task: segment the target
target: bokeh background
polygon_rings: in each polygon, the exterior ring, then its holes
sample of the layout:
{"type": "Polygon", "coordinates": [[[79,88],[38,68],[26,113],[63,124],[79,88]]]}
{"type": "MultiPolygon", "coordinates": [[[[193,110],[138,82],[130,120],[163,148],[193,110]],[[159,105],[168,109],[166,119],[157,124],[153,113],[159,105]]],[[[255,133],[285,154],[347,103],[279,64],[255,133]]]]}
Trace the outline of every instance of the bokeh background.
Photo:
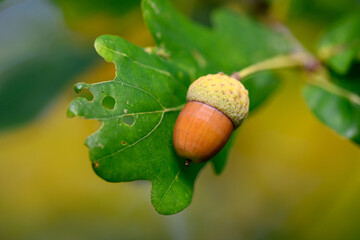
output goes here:
{"type": "MultiPolygon", "coordinates": [[[[353,143],[344,139],[320,123],[306,107],[301,91],[303,81],[298,73],[287,70],[278,72],[282,77],[282,85],[270,99],[252,115],[241,128],[226,169],[220,176],[214,176],[210,165],[204,169],[197,181],[192,204],[181,213],[171,216],[163,216],[156,213],[150,202],[150,183],[143,181],[128,183],[108,183],[96,176],[91,167],[87,149],[82,142],[100,126],[96,121],[65,117],[67,105],[76,96],[71,86],[78,81],[95,82],[113,79],[115,71],[114,66],[102,60],[95,52],[93,45],[95,38],[102,34],[116,34],[140,46],[152,46],[153,41],[141,17],[140,1],[121,0],[89,1],[43,0],[0,0],[0,239],[360,239],[360,148],[353,143]]],[[[202,24],[209,25],[209,15],[214,8],[224,6],[246,12],[257,17],[267,14],[284,22],[311,51],[315,51],[316,42],[331,23],[354,8],[359,8],[360,2],[353,0],[279,0],[275,1],[249,0],[210,0],[173,0],[174,4],[185,14],[202,24]]]]}

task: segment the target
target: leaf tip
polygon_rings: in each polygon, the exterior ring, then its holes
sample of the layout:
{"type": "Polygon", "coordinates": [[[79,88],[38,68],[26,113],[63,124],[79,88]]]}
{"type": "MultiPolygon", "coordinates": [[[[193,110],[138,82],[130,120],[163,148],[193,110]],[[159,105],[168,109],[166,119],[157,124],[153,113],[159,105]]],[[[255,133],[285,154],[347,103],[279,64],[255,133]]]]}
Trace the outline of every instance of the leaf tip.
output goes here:
{"type": "Polygon", "coordinates": [[[175,176],[170,185],[166,185],[157,181],[151,181],[152,183],[151,198],[151,202],[153,206],[158,213],[162,215],[173,215],[178,213],[182,211],[190,205],[192,199],[193,191],[193,183],[189,186],[189,182],[185,182],[181,180],[179,181],[182,177],[180,177],[181,169],[175,176]]]}
{"type": "Polygon", "coordinates": [[[96,52],[108,62],[113,62],[114,58],[114,55],[112,51],[109,51],[113,48],[111,48],[112,42],[108,35],[103,35],[101,36],[100,36],[95,40],[94,45],[96,52]]]}

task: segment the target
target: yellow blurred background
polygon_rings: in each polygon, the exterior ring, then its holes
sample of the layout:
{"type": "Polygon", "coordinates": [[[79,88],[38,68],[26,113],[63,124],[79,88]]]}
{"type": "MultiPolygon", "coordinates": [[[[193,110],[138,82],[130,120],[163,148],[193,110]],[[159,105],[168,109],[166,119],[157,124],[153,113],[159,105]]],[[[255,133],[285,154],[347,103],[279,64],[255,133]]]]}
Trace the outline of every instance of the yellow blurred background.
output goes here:
{"type": "MultiPolygon", "coordinates": [[[[0,134],[0,239],[360,239],[360,151],[358,146],[341,137],[318,121],[307,108],[301,94],[302,81],[298,73],[287,70],[279,72],[283,80],[281,88],[266,103],[250,116],[241,128],[225,171],[219,176],[214,175],[209,165],[204,169],[197,180],[192,204],[181,213],[171,216],[163,216],[156,213],[150,202],[150,183],[143,181],[128,183],[108,183],[96,176],[91,167],[87,149],[83,144],[87,136],[94,132],[100,125],[95,121],[66,117],[66,107],[75,96],[71,86],[75,82],[93,82],[114,79],[114,65],[99,61],[95,66],[75,78],[38,119],[23,126],[0,134]]],[[[93,38],[101,31],[116,31],[130,41],[142,46],[153,45],[152,40],[141,19],[139,10],[135,9],[116,20],[103,14],[95,15],[83,20],[66,20],[73,31],[82,31],[93,38]],[[114,22],[119,23],[117,27],[102,28],[114,22]]],[[[306,19],[289,21],[290,26],[303,42],[311,42],[319,29],[306,19]]],[[[193,6],[189,3],[184,11],[190,13],[193,6]]]]}

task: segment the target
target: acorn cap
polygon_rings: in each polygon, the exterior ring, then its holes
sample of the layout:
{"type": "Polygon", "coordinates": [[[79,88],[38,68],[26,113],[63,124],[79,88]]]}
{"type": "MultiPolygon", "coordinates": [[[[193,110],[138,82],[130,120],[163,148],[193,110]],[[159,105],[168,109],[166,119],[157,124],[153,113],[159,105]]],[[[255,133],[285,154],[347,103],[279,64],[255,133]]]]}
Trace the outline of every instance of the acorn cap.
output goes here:
{"type": "Polygon", "coordinates": [[[211,74],[201,77],[192,83],[189,88],[187,94],[187,101],[196,101],[204,103],[208,105],[217,109],[226,115],[233,123],[235,128],[239,127],[247,116],[249,109],[249,103],[248,92],[245,88],[241,82],[227,75],[222,73],[216,74],[211,74]]]}

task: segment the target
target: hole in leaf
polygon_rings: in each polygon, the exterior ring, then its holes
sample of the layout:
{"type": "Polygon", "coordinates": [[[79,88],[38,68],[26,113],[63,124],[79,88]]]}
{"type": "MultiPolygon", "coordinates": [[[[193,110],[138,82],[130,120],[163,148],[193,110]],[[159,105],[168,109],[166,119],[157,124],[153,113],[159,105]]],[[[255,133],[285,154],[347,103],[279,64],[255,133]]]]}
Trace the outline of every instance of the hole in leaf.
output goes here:
{"type": "Polygon", "coordinates": [[[102,101],[102,105],[103,107],[108,109],[110,110],[114,109],[115,104],[115,100],[114,98],[110,96],[106,96],[102,101]]]}
{"type": "Polygon", "coordinates": [[[122,120],[122,123],[128,125],[130,127],[135,123],[135,119],[134,117],[130,115],[131,116],[123,116],[121,120],[122,120]]]}
{"type": "Polygon", "coordinates": [[[83,88],[79,93],[79,97],[83,97],[84,98],[88,101],[92,101],[94,98],[94,96],[90,90],[86,88],[83,88]]]}

